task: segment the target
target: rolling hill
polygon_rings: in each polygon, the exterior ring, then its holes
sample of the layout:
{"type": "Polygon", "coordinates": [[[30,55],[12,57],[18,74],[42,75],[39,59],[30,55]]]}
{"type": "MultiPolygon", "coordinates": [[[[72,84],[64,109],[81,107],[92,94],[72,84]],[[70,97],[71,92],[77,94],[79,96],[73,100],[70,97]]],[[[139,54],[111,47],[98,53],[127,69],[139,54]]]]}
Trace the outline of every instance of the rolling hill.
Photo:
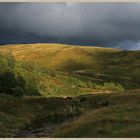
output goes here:
{"type": "Polygon", "coordinates": [[[113,82],[121,84],[125,89],[131,89],[138,88],[139,86],[140,81],[138,77],[140,77],[140,51],[130,51],[122,50],[111,48],[95,47],[94,45],[93,47],[89,46],[78,46],[59,44],[53,44],[49,43],[51,44],[25,44],[9,45],[5,45],[0,47],[0,52],[6,54],[12,55],[13,56],[15,60],[25,62],[30,62],[47,68],[48,69],[64,72],[78,78],[83,80],[90,81],[98,83],[109,82],[113,82]],[[82,74],[81,72],[77,71],[82,71],[82,74]]]}
{"type": "Polygon", "coordinates": [[[117,49],[92,46],[79,46],[60,44],[53,44],[31,44],[1,45],[0,48],[0,137],[140,137],[139,131],[140,129],[140,115],[139,111],[140,107],[139,103],[140,93],[140,51],[130,51],[117,49]]]}
{"type": "Polygon", "coordinates": [[[20,44],[18,45],[11,45],[1,46],[0,50],[5,53],[8,53],[15,57],[16,60],[29,61],[33,61],[36,63],[47,66],[47,68],[59,70],[64,71],[69,71],[87,69],[93,69],[91,68],[97,69],[98,66],[99,68],[99,63],[98,65],[96,60],[97,60],[99,53],[117,52],[121,50],[105,48],[91,47],[75,46],[59,44],[20,44]]]}

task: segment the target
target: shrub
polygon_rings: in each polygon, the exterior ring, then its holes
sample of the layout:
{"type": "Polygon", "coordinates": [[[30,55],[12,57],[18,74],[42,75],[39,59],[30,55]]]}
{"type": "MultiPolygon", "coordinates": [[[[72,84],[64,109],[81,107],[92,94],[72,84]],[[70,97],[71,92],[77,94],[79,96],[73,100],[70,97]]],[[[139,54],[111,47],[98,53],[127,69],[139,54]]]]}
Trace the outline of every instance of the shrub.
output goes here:
{"type": "Polygon", "coordinates": [[[25,87],[25,83],[24,79],[20,76],[15,76],[15,75],[12,70],[8,70],[2,73],[0,73],[0,92],[1,92],[12,95],[18,95],[18,97],[20,93],[22,97],[22,95],[23,95],[25,87]]]}
{"type": "Polygon", "coordinates": [[[90,80],[89,82],[88,80],[87,85],[88,88],[93,88],[93,85],[90,80]]]}
{"type": "Polygon", "coordinates": [[[120,92],[124,92],[124,88],[121,86],[123,85],[111,83],[103,83],[103,87],[101,88],[111,91],[120,92]]]}
{"type": "Polygon", "coordinates": [[[31,95],[40,95],[36,87],[37,87],[35,80],[36,76],[35,74],[32,76],[30,80],[29,81],[30,73],[31,72],[33,72],[37,70],[33,68],[35,68],[34,65],[30,64],[22,63],[22,68],[21,65],[17,65],[16,61],[10,56],[6,56],[0,55],[0,92],[6,94],[14,95],[14,96],[31,95]],[[25,76],[25,72],[27,74],[28,72],[28,75],[25,76]],[[27,77],[29,78],[26,78],[27,77]]]}

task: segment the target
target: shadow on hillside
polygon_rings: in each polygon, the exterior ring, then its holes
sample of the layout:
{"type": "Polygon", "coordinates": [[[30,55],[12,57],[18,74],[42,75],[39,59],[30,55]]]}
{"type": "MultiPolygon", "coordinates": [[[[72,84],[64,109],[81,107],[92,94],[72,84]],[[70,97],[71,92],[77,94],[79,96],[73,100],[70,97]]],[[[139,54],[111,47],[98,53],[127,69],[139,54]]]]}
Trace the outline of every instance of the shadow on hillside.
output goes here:
{"type": "Polygon", "coordinates": [[[79,70],[80,68],[80,70],[85,69],[89,69],[90,65],[80,62],[77,62],[73,60],[68,60],[66,63],[61,66],[61,68],[59,68],[59,70],[68,72],[73,71],[79,70]]]}

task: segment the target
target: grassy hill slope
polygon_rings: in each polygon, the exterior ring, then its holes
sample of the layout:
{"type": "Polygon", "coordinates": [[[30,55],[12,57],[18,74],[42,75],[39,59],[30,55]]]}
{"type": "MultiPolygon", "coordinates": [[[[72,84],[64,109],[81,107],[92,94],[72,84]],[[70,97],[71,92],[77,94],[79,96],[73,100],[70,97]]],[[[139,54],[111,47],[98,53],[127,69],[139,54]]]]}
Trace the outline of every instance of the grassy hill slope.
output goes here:
{"type": "Polygon", "coordinates": [[[106,138],[111,137],[116,137],[120,138],[124,137],[135,138],[140,137],[140,132],[139,134],[140,128],[140,111],[139,113],[140,108],[139,101],[140,95],[140,91],[132,91],[132,92],[121,94],[115,95],[113,94],[109,96],[101,95],[95,95],[97,96],[90,95],[86,95],[82,97],[78,97],[81,99],[83,105],[88,106],[89,110],[78,118],[70,122],[66,123],[55,131],[52,135],[51,137],[83,137],[85,138],[89,137],[93,138],[102,137],[106,138]],[[103,106],[98,106],[102,104],[103,106]],[[97,105],[97,108],[94,106],[97,105]],[[103,99],[100,98],[102,97],[103,99]]]}
{"type": "Polygon", "coordinates": [[[140,107],[139,103],[140,93],[140,51],[126,51],[117,49],[92,47],[88,47],[58,44],[19,44],[15,45],[8,45],[0,46],[0,137],[13,137],[17,131],[22,132],[35,132],[35,137],[40,137],[36,132],[44,130],[51,125],[56,125],[52,133],[48,135],[47,132],[43,132],[40,136],[51,137],[140,137],[140,112],[139,114],[140,107]],[[63,119],[69,122],[66,122],[60,123],[63,119]],[[57,125],[56,121],[60,122],[57,125]],[[71,122],[68,121],[70,117],[71,122]]]}
{"type": "Polygon", "coordinates": [[[5,54],[9,54],[11,55],[18,61],[32,62],[33,63],[40,66],[47,67],[47,69],[55,70],[68,73],[77,78],[81,80],[91,81],[94,82],[99,83],[108,82],[112,82],[121,84],[125,89],[139,88],[140,78],[140,65],[140,51],[128,51],[110,48],[97,47],[83,46],[78,46],[59,44],[20,44],[16,45],[5,45],[0,47],[0,52],[5,54]],[[82,73],[76,72],[78,71],[82,71],[82,73]]]}
{"type": "Polygon", "coordinates": [[[47,125],[50,123],[54,124],[57,123],[57,119],[59,121],[63,121],[65,118],[79,115],[79,111],[78,105],[77,107],[78,102],[76,99],[70,100],[71,99],[58,98],[52,97],[54,98],[47,98],[37,97],[39,98],[27,97],[21,98],[9,95],[7,95],[0,93],[0,137],[13,137],[16,131],[18,130],[27,129],[28,131],[28,127],[32,127],[32,129],[43,127],[44,124],[47,125]]]}
{"type": "Polygon", "coordinates": [[[110,82],[106,83],[107,82],[101,83],[95,83],[90,82],[90,80],[86,81],[76,77],[70,74],[65,73],[47,69],[48,68],[36,64],[31,62],[15,61],[11,56],[7,55],[0,55],[0,92],[3,93],[12,95],[17,96],[44,96],[51,97],[55,96],[56,97],[75,96],[83,94],[94,93],[98,93],[104,92],[108,93],[113,92],[120,92],[124,91],[123,87],[119,84],[115,84],[110,82]]]}
{"type": "Polygon", "coordinates": [[[25,130],[28,132],[32,130],[37,130],[35,129],[41,128],[45,129],[45,128],[55,124],[56,126],[51,134],[47,136],[47,133],[41,136],[49,137],[140,137],[140,115],[139,111],[140,107],[139,102],[140,95],[140,91],[139,90],[133,91],[121,94],[106,94],[84,95],[71,98],[41,98],[33,98],[29,97],[23,98],[14,97],[9,95],[1,94],[0,97],[0,137],[11,137],[15,136],[15,132],[25,130]],[[70,122],[68,118],[73,118],[70,122]],[[69,122],[62,122],[66,120],[69,122]]]}
{"type": "Polygon", "coordinates": [[[1,51],[12,54],[17,60],[32,61],[33,61],[42,65],[46,65],[49,68],[58,70],[69,71],[95,68],[98,67],[95,65],[98,65],[96,60],[98,56],[97,55],[103,52],[115,52],[120,50],[114,49],[105,48],[91,47],[75,46],[59,44],[20,44],[18,45],[6,45],[8,46],[1,47],[1,51]]]}

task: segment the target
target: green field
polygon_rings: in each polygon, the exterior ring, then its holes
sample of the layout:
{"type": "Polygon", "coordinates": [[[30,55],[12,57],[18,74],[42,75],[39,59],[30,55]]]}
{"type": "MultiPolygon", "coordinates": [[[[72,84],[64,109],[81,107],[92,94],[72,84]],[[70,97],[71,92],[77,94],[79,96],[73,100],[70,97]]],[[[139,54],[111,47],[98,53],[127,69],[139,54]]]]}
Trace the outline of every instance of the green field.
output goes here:
{"type": "MultiPolygon", "coordinates": [[[[15,45],[0,45],[0,137],[14,137],[17,130],[23,134],[24,131],[30,134],[28,137],[139,137],[140,123],[140,116],[139,111],[140,107],[139,102],[140,90],[140,51],[129,51],[116,49],[91,46],[78,46],[59,44],[19,44],[15,45]],[[44,125],[53,127],[53,131],[50,133],[43,131],[43,135],[39,134],[33,135],[31,134],[33,130],[40,131],[44,129],[44,125]]],[[[26,137],[28,136],[18,134],[21,136],[26,137]]]]}

